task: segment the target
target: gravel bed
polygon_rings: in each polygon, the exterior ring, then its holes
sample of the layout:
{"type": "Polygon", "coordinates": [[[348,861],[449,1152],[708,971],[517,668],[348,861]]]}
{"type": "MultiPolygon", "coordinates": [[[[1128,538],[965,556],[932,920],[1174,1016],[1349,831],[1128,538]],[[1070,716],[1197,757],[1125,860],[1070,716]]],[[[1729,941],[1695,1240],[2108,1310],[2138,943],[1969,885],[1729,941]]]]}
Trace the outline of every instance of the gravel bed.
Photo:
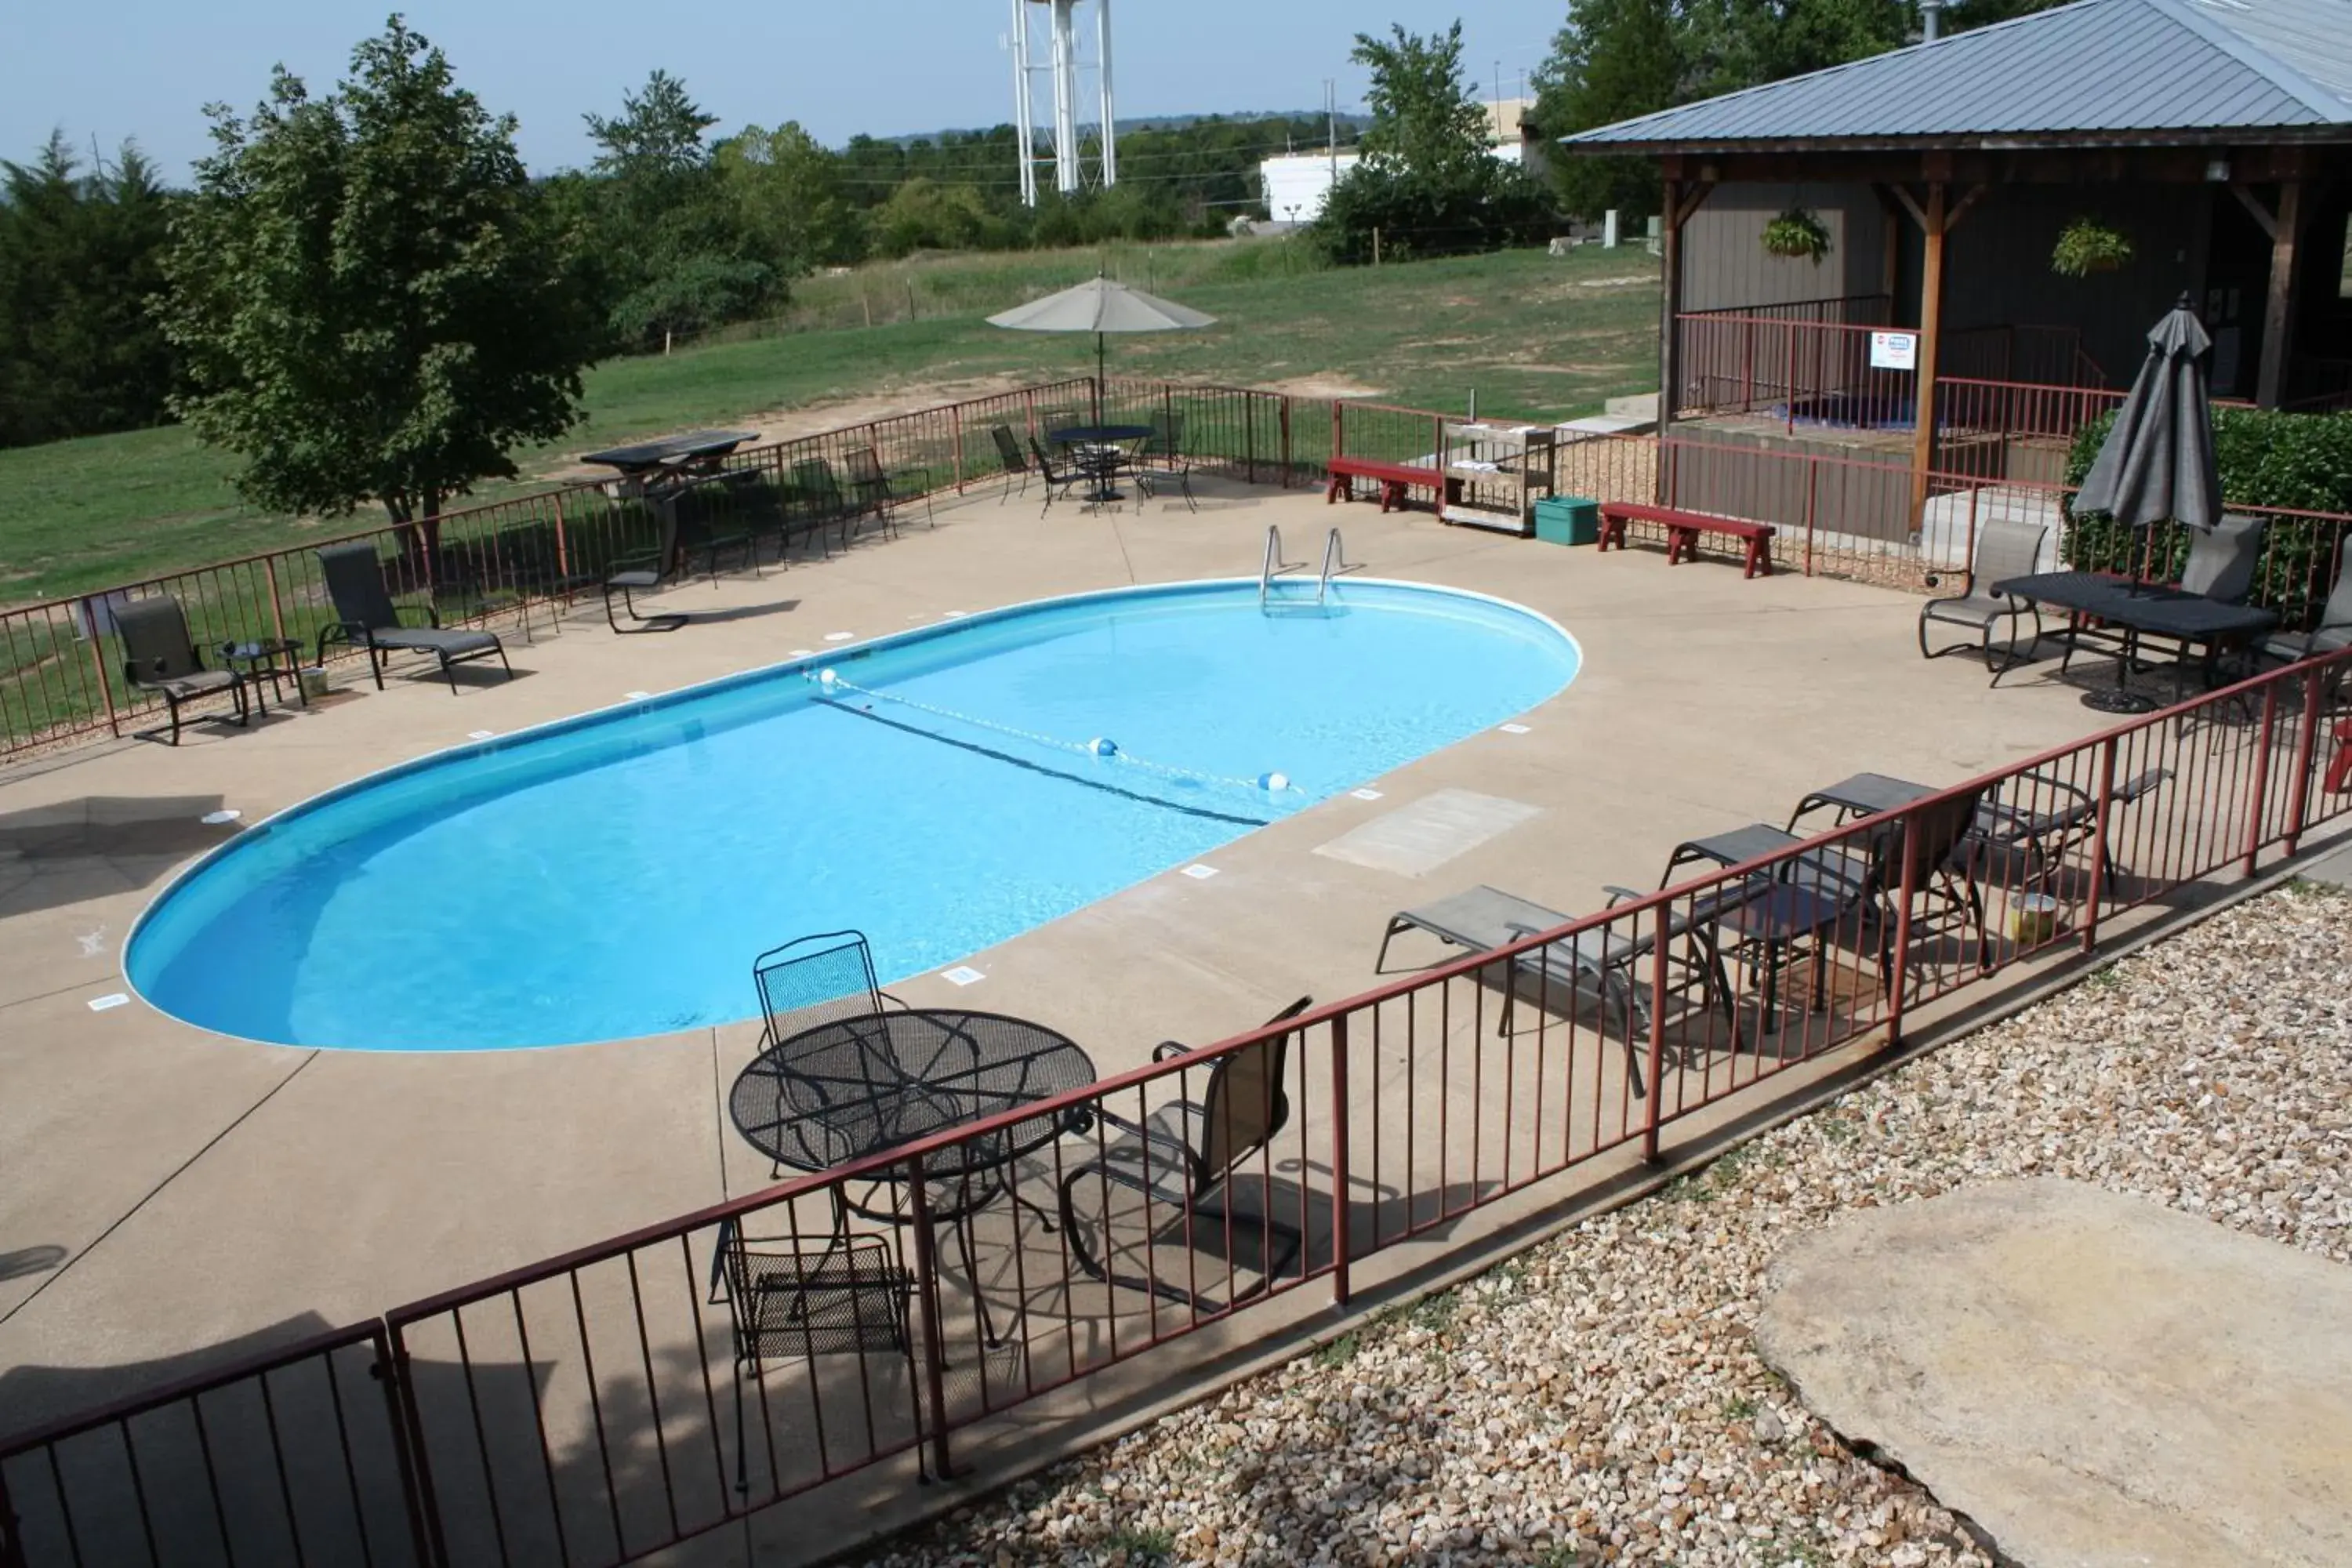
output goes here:
{"type": "Polygon", "coordinates": [[[2240,906],[1748,1144],[1652,1199],[1591,1221],[1478,1278],[884,1549],[879,1564],[1406,1563],[1585,1563],[1988,1565],[1990,1560],[1925,1492],[1855,1456],[1810,1416],[1756,1355],[1750,1335],[1768,1263],[1781,1242],[1850,1208],[1911,1201],[1995,1177],[2054,1173],[2146,1197],[2338,1260],[2352,1258],[2352,895],[2297,885],[2240,906]]]}

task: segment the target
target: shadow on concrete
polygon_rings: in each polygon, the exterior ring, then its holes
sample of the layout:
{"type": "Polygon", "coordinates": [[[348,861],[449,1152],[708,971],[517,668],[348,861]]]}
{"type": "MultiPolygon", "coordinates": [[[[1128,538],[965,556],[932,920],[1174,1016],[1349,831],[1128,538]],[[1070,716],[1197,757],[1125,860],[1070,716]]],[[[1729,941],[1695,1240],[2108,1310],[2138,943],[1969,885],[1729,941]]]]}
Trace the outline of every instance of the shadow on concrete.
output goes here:
{"type": "Polygon", "coordinates": [[[95,897],[151,885],[181,862],[236,835],[238,823],[208,824],[201,819],[223,808],[221,795],[91,796],[0,815],[0,913],[16,914],[70,905],[95,897]]]}
{"type": "Polygon", "coordinates": [[[64,1261],[68,1255],[67,1247],[50,1244],[0,1252],[0,1281],[11,1280],[50,1270],[64,1261]]]}

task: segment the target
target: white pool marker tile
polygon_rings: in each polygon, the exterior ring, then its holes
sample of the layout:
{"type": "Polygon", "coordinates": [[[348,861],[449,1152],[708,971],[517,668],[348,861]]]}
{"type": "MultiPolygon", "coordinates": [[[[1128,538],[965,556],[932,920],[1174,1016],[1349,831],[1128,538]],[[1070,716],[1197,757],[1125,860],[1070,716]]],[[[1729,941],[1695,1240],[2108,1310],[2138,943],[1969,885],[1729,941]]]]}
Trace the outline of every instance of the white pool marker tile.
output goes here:
{"type": "Polygon", "coordinates": [[[969,613],[960,609],[953,609],[941,613],[940,618],[945,619],[961,618],[969,613]]]}
{"type": "Polygon", "coordinates": [[[128,1004],[131,999],[127,994],[119,993],[103,995],[91,999],[88,1005],[90,1011],[97,1012],[107,1011],[128,1004]]]}
{"type": "Polygon", "coordinates": [[[788,650],[788,658],[801,658],[813,657],[815,650],[804,648],[788,650]]]}
{"type": "Polygon", "coordinates": [[[497,732],[489,730],[478,730],[468,732],[468,740],[480,741],[496,737],[497,732]]]}
{"type": "Polygon", "coordinates": [[[633,701],[648,700],[652,695],[649,691],[638,690],[634,690],[624,693],[624,700],[633,701]]]}
{"type": "Polygon", "coordinates": [[[204,815],[199,820],[203,824],[208,826],[222,826],[238,821],[242,815],[241,810],[235,808],[223,808],[204,815]]]}
{"type": "Polygon", "coordinates": [[[1218,868],[1204,864],[1195,863],[1182,868],[1181,874],[1189,878],[1204,880],[1219,874],[1218,868]]]}
{"type": "Polygon", "coordinates": [[[828,643],[841,643],[854,640],[858,634],[849,631],[837,631],[825,634],[823,640],[828,643]]]}
{"type": "Polygon", "coordinates": [[[960,965],[942,972],[940,977],[961,987],[979,982],[986,977],[982,972],[966,965],[960,965]]]}
{"type": "Polygon", "coordinates": [[[1368,801],[1375,801],[1383,798],[1383,792],[1364,786],[1349,792],[1354,799],[1368,801]]]}
{"type": "Polygon", "coordinates": [[[1531,732],[1529,725],[1516,723],[1506,723],[1500,727],[1501,732],[1511,734],[1524,734],[1531,732]]]}

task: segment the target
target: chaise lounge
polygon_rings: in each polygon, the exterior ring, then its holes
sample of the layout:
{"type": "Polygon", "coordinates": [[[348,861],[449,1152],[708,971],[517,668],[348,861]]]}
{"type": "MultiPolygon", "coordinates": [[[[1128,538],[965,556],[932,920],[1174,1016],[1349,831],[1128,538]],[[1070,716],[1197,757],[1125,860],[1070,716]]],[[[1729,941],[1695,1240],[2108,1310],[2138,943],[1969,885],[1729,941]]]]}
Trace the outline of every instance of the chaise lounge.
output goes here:
{"type": "Polygon", "coordinates": [[[510,679],[512,673],[499,637],[487,631],[442,628],[431,605],[423,606],[430,624],[426,628],[402,626],[399,610],[385,589],[376,544],[364,540],[325,547],[316,552],[338,619],[320,629],[316,642],[320,661],[331,643],[348,643],[367,650],[376,689],[383,689],[383,665],[392,651],[413,651],[436,657],[454,695],[459,690],[453,668],[457,664],[496,657],[510,679]]]}

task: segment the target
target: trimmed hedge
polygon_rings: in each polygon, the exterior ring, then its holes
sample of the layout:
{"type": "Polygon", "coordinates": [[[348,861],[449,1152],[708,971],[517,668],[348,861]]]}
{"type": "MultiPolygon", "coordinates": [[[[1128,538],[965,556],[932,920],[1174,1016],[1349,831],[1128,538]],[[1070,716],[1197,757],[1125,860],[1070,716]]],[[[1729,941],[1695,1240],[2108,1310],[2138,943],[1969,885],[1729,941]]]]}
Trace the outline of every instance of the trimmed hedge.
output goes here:
{"type": "MultiPolygon", "coordinates": [[[[2213,411],[2215,453],[2225,505],[2248,510],[2280,508],[2330,513],[2352,520],[2352,415],[2308,415],[2221,406],[2213,411]]],[[[2326,597],[2347,522],[2274,519],[2269,531],[2255,599],[2278,610],[2288,626],[2296,625],[2326,597]]],[[[2133,562],[2134,538],[2104,512],[2076,512],[2068,502],[2063,551],[2068,564],[2079,570],[2130,571],[2133,562]]],[[[2074,440],[2065,470],[2069,488],[2080,485],[2114,421],[2110,413],[2081,427],[2074,440]]],[[[2149,552],[2148,571],[2157,578],[2175,579],[2185,563],[2189,542],[2186,529],[2158,530],[2149,552]]]]}

